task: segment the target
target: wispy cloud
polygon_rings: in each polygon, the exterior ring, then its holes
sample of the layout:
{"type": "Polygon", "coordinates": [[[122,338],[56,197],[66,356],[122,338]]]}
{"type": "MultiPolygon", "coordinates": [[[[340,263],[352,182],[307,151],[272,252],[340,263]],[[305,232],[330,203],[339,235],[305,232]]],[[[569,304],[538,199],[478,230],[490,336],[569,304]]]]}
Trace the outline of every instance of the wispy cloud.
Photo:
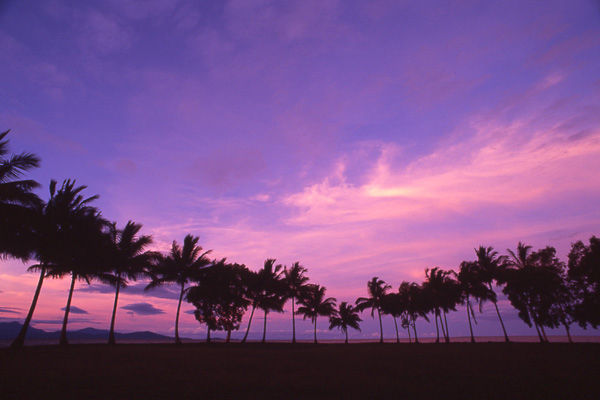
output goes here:
{"type": "MultiPolygon", "coordinates": [[[[88,311],[85,310],[75,306],[70,306],[70,310],[69,312],[73,314],[89,314],[88,311]]],[[[65,311],[66,307],[64,307],[60,309],[63,311],[65,311]]]]}
{"type": "Polygon", "coordinates": [[[155,308],[152,304],[144,302],[140,303],[136,303],[125,305],[120,308],[133,312],[135,314],[147,316],[148,315],[158,315],[166,313],[164,310],[155,308]]]}

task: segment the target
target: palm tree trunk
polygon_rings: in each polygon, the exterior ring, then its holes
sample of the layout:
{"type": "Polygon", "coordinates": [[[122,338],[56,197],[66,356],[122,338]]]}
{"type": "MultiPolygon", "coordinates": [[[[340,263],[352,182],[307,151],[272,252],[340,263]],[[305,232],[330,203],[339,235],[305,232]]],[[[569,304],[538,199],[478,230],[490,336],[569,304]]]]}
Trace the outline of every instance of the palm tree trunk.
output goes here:
{"type": "Polygon", "coordinates": [[[449,331],[446,314],[445,310],[443,313],[444,317],[445,325],[445,332],[444,334],[445,338],[445,342],[448,343],[450,342],[449,331]]]}
{"type": "Polygon", "coordinates": [[[348,331],[346,328],[345,333],[345,344],[348,344],[348,331]]]}
{"type": "Polygon", "coordinates": [[[296,343],[295,326],[295,309],[294,304],[295,300],[293,295],[291,298],[292,302],[292,313],[293,331],[293,336],[292,343],[296,343]]]}
{"type": "Polygon", "coordinates": [[[182,343],[179,337],[178,328],[180,311],[184,292],[184,285],[186,284],[182,284],[181,287],[181,291],[176,314],[175,329],[175,344],[178,345],[182,343]]]}
{"type": "Polygon", "coordinates": [[[530,316],[530,320],[533,321],[535,327],[537,332],[538,337],[540,341],[540,343],[544,343],[544,340],[540,332],[536,319],[535,319],[533,314],[529,308],[528,311],[530,316]]]}
{"type": "Polygon", "coordinates": [[[21,329],[19,333],[12,343],[10,347],[13,348],[19,348],[23,347],[28,328],[32,319],[33,314],[40,294],[43,282],[46,272],[46,267],[44,263],[42,263],[41,268],[39,280],[36,289],[29,311],[21,329]]]}
{"type": "Polygon", "coordinates": [[[398,328],[397,323],[396,317],[393,317],[394,319],[395,326],[397,339],[396,343],[400,343],[399,336],[398,328]]]}
{"type": "Polygon", "coordinates": [[[410,323],[407,329],[408,336],[409,340],[409,343],[412,343],[411,338],[410,327],[410,323]]]}
{"type": "Polygon", "coordinates": [[[72,273],[72,280],[70,288],[64,317],[63,322],[60,338],[59,345],[68,345],[67,334],[67,330],[68,318],[70,310],[71,304],[75,283],[77,276],[75,273],[72,273]]]}
{"type": "Polygon", "coordinates": [[[254,307],[253,305],[250,317],[248,323],[247,329],[244,337],[242,341],[242,343],[245,343],[247,339],[248,336],[251,323],[255,309],[255,305],[254,307]]]}
{"type": "Polygon", "coordinates": [[[226,338],[225,343],[230,343],[231,335],[231,330],[229,330],[228,329],[226,338]]]}
{"type": "Polygon", "coordinates": [[[434,313],[435,317],[436,327],[436,339],[435,343],[439,343],[439,333],[438,318],[439,310],[436,309],[434,313]]]}
{"type": "Polygon", "coordinates": [[[269,313],[265,310],[264,322],[263,333],[263,337],[261,343],[266,343],[266,338],[267,320],[267,314],[269,313]]]}
{"type": "Polygon", "coordinates": [[[571,337],[570,333],[570,329],[569,325],[565,322],[563,324],[565,327],[569,343],[573,343],[572,337],[571,337]]]}
{"type": "Polygon", "coordinates": [[[381,313],[379,307],[377,309],[378,313],[380,328],[380,339],[379,343],[383,343],[383,333],[382,324],[381,313]]]}
{"type": "Polygon", "coordinates": [[[544,326],[540,324],[540,328],[545,342],[549,342],[548,338],[546,334],[544,326]]]}
{"type": "MultiPolygon", "coordinates": [[[[504,334],[505,340],[506,343],[510,343],[510,340],[508,336],[502,319],[500,314],[498,306],[496,301],[493,301],[499,320],[501,324],[502,329],[504,334]]],[[[493,290],[492,285],[490,282],[489,287],[492,292],[493,290]]]]}
{"type": "Polygon", "coordinates": [[[471,316],[472,311],[469,299],[469,297],[467,294],[467,301],[466,299],[467,309],[468,319],[470,332],[471,338],[471,343],[475,343],[475,340],[472,327],[471,316]]]}
{"type": "Polygon", "coordinates": [[[317,341],[317,317],[315,317],[314,320],[314,342],[315,344],[319,343],[317,341]]]}
{"type": "Polygon", "coordinates": [[[208,326],[207,333],[207,338],[206,342],[209,343],[211,343],[211,339],[210,332],[211,331],[210,326],[208,326]]]}
{"type": "Polygon", "coordinates": [[[416,327],[416,321],[413,321],[413,329],[415,336],[415,343],[419,344],[418,337],[416,327]]]}
{"type": "Polygon", "coordinates": [[[119,273],[117,277],[117,282],[115,298],[111,320],[110,330],[109,335],[108,344],[115,344],[115,335],[114,331],[116,315],[117,309],[118,299],[120,288],[120,282],[121,274],[119,273]]]}

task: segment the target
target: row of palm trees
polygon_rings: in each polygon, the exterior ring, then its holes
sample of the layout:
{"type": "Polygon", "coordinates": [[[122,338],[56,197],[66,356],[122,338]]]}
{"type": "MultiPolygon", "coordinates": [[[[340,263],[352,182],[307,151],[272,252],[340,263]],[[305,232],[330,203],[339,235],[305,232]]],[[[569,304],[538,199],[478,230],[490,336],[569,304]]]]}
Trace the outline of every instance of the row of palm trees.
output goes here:
{"type": "Polygon", "coordinates": [[[4,256],[37,261],[29,269],[40,274],[30,309],[13,346],[22,346],[45,279],[69,276],[71,280],[59,343],[67,344],[67,323],[76,282],[97,280],[116,287],[110,327],[109,343],[114,343],[115,320],[120,291],[130,282],[148,278],[147,291],[170,282],[180,288],[175,323],[175,341],[180,344],[179,317],[183,299],[194,305],[196,319],[208,327],[208,341],[212,330],[226,331],[228,341],[233,330],[239,329],[244,312],[251,310],[243,342],[247,340],[254,314],[257,309],[264,313],[262,342],[266,341],[268,313],[282,312],[287,301],[291,301],[293,334],[292,341],[296,343],[295,316],[302,315],[314,324],[314,341],[317,342],[317,320],[319,316],[329,318],[330,329],[339,328],[348,339],[348,329],[360,329],[360,312],[370,309],[372,318],[377,311],[380,329],[380,341],[383,342],[382,314],[393,316],[399,342],[398,319],[411,338],[411,327],[417,343],[416,320],[434,318],[438,343],[441,333],[447,343],[450,339],[447,315],[459,305],[466,306],[472,342],[476,314],[473,306],[489,301],[494,304],[506,342],[509,338],[499,311],[493,285],[502,285],[502,290],[527,324],[535,327],[541,341],[547,341],[544,327],[565,326],[569,335],[569,325],[576,322],[585,328],[588,324],[596,328],[600,323],[600,240],[592,236],[589,246],[579,242],[575,243],[569,255],[568,267],[557,258],[554,248],[549,247],[533,252],[531,247],[519,243],[516,253],[508,250],[508,256],[500,256],[490,247],[479,247],[476,251],[477,260],[462,262],[458,272],[434,268],[425,270],[425,280],[421,284],[402,282],[397,292],[376,276],[367,283],[368,297],[357,299],[354,306],[344,302],[336,307],[336,299],[326,296],[326,288],[309,282],[306,269],[296,262],[289,269],[268,258],[261,269],[255,272],[242,265],[209,258],[210,253],[198,245],[199,238],[188,234],[181,245],[174,241],[169,253],[165,255],[147,249],[152,243],[151,237],[139,234],[142,225],[129,221],[124,228],[118,229],[116,223],[107,221],[92,204],[98,196],[84,197],[85,186],[76,186],[75,181],[65,180],[60,187],[54,180],[50,184],[48,201],[43,201],[31,191],[40,185],[33,181],[21,179],[24,172],[39,165],[39,158],[29,153],[8,156],[7,132],[0,134],[0,218],[3,228],[0,234],[0,253],[4,256]]]}

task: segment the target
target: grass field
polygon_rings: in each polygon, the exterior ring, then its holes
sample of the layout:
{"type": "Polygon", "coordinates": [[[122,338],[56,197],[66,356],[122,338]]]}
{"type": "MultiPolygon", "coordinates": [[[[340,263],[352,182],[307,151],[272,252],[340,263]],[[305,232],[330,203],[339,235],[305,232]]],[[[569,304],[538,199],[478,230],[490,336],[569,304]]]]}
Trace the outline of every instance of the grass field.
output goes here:
{"type": "Polygon", "coordinates": [[[160,344],[126,345],[73,345],[63,348],[56,346],[34,346],[15,351],[0,348],[0,399],[40,398],[89,399],[168,399],[172,398],[309,399],[325,398],[396,399],[458,398],[491,399],[600,399],[600,344],[592,343],[563,344],[503,343],[399,344],[295,344],[220,344],[189,344],[180,346],[160,344]]]}

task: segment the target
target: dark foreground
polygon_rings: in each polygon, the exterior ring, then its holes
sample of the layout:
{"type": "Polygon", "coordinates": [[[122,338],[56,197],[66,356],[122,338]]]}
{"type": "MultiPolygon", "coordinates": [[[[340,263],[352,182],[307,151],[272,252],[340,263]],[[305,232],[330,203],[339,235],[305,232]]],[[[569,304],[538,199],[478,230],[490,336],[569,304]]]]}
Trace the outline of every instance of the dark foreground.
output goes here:
{"type": "Polygon", "coordinates": [[[64,348],[56,346],[27,347],[18,351],[0,348],[0,399],[40,398],[97,399],[238,398],[245,399],[272,398],[285,399],[346,398],[377,399],[475,398],[498,399],[559,399],[563,398],[600,399],[600,344],[581,343],[571,344],[492,343],[413,344],[318,344],[253,344],[124,345],[74,345],[64,348]]]}

